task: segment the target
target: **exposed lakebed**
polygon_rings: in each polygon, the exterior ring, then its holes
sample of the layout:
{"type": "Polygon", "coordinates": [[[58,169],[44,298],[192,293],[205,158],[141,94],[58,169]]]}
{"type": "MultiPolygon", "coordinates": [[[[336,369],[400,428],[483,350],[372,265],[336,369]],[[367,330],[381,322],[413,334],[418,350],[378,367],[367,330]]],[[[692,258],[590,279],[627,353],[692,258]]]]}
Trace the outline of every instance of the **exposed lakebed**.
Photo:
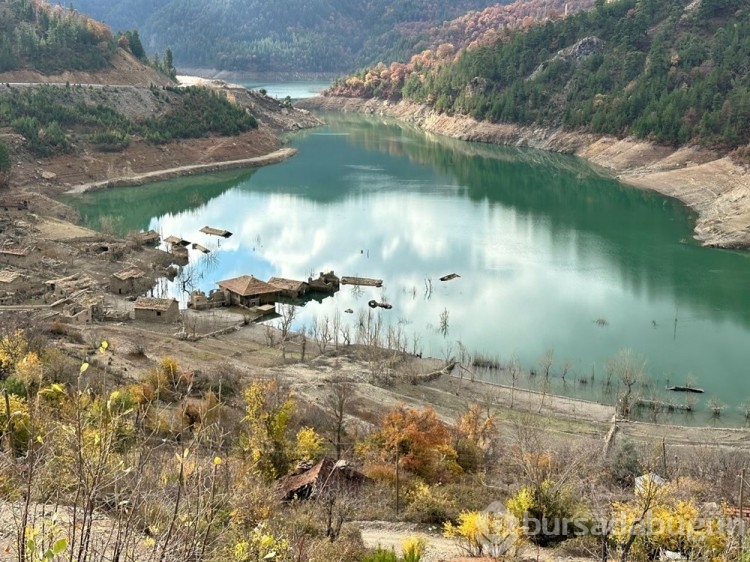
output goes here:
{"type": "MultiPolygon", "coordinates": [[[[709,421],[705,403],[714,396],[729,405],[721,419],[739,421],[738,404],[750,397],[750,381],[744,373],[750,357],[750,268],[746,253],[701,248],[692,241],[692,217],[682,204],[654,194],[626,187],[596,172],[580,159],[543,152],[473,144],[437,137],[394,122],[354,115],[326,115],[329,126],[296,134],[288,142],[300,151],[295,157],[280,164],[248,172],[183,179],[136,188],[122,188],[88,194],[74,201],[88,225],[97,227],[101,216],[121,216],[120,231],[155,228],[165,236],[173,234],[212,249],[211,254],[190,253],[196,286],[208,292],[220,280],[250,273],[263,280],[275,276],[302,279],[333,269],[337,274],[383,278],[383,288],[342,289],[333,298],[310,302],[300,309],[296,328],[309,327],[317,320],[336,315],[355,328],[370,299],[391,303],[393,309],[372,311],[410,340],[408,346],[435,357],[458,353],[460,347],[505,362],[515,353],[523,367],[541,372],[540,360],[552,350],[552,391],[601,400],[612,399],[603,386],[605,361],[627,347],[645,359],[651,384],[639,390],[644,397],[684,403],[686,395],[664,391],[664,386],[691,383],[707,390],[697,398],[696,423],[709,421]],[[222,242],[198,232],[206,224],[235,233],[222,242]],[[442,283],[438,278],[455,271],[460,277],[442,283]],[[560,375],[568,364],[565,386],[560,375]]],[[[485,371],[480,376],[507,383],[504,371],[485,371]]],[[[165,285],[164,291],[184,300],[177,285],[165,285]]],[[[519,382],[531,387],[542,384],[540,375],[519,382]]]]}

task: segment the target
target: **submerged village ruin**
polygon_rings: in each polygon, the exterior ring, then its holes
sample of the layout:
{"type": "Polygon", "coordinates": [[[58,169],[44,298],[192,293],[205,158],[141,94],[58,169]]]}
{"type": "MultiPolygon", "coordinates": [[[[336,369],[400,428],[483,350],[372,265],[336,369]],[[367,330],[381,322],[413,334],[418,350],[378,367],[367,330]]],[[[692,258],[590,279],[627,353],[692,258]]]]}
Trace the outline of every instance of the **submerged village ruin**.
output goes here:
{"type": "MultiPolygon", "coordinates": [[[[211,253],[208,248],[174,235],[163,238],[154,230],[134,234],[123,242],[77,226],[63,235],[72,258],[95,256],[100,265],[91,272],[77,271],[64,276],[45,278],[41,272],[59,269],[69,272],[62,261],[49,257],[44,244],[33,235],[50,226],[49,221],[33,214],[33,208],[26,202],[1,205],[0,232],[5,235],[0,248],[0,310],[15,311],[28,311],[46,320],[58,319],[75,324],[87,324],[98,321],[134,321],[175,326],[181,323],[186,309],[181,310],[177,300],[158,295],[158,279],[174,279],[189,262],[188,247],[205,254],[211,253]],[[128,253],[131,260],[123,259],[128,253]]],[[[248,274],[217,282],[217,287],[208,293],[195,289],[186,291],[186,308],[196,313],[220,307],[235,315],[237,325],[277,316],[277,304],[304,305],[306,300],[334,295],[343,284],[382,286],[382,280],[357,277],[339,277],[332,271],[302,280],[273,277],[265,281],[248,274]]],[[[207,226],[200,231],[224,239],[231,237],[231,232],[207,226]]],[[[175,335],[187,338],[198,334],[187,335],[184,328],[175,335]]]]}

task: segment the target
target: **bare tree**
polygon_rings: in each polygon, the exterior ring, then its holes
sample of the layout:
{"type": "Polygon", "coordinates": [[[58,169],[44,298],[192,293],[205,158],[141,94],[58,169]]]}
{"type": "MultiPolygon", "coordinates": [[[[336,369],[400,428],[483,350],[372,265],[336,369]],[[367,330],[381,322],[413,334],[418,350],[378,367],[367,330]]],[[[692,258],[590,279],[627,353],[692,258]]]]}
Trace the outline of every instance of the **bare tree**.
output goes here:
{"type": "Polygon", "coordinates": [[[549,380],[554,357],[554,349],[548,349],[545,353],[540,360],[539,364],[541,372],[544,374],[545,379],[549,380]]]}
{"type": "Polygon", "coordinates": [[[282,342],[285,342],[290,333],[291,327],[296,317],[296,307],[289,304],[279,304],[278,312],[281,316],[278,323],[278,328],[281,334],[281,338],[282,342]]]}
{"type": "Polygon", "coordinates": [[[340,329],[341,337],[345,346],[351,346],[351,328],[349,324],[343,324],[340,329]]]}
{"type": "Polygon", "coordinates": [[[181,318],[183,325],[183,329],[186,335],[191,333],[194,338],[197,332],[197,323],[198,317],[190,310],[186,310],[181,313],[181,318]]]}
{"type": "Polygon", "coordinates": [[[269,347],[274,347],[276,340],[276,330],[273,326],[269,324],[264,324],[264,331],[266,343],[269,347]]]}
{"type": "Polygon", "coordinates": [[[548,349],[539,361],[540,370],[544,375],[544,379],[542,382],[542,395],[538,411],[540,414],[543,408],[546,396],[551,390],[550,374],[553,363],[554,350],[548,349]]]}
{"type": "Polygon", "coordinates": [[[561,370],[560,374],[563,382],[563,386],[566,386],[566,378],[568,373],[569,373],[571,366],[570,360],[565,360],[561,368],[561,370]]]}
{"type": "Polygon", "coordinates": [[[643,380],[645,376],[645,360],[639,357],[631,349],[626,349],[621,351],[613,358],[607,361],[606,369],[608,373],[612,373],[625,388],[624,394],[618,400],[617,406],[618,414],[626,418],[630,416],[635,399],[634,393],[633,389],[635,385],[643,380]]]}
{"type": "Polygon", "coordinates": [[[291,327],[296,316],[296,307],[289,304],[279,304],[278,311],[281,316],[278,323],[278,328],[280,332],[280,343],[282,350],[282,358],[286,360],[286,348],[290,335],[291,327]]]}
{"type": "Polygon", "coordinates": [[[722,400],[715,396],[712,396],[707,403],[708,407],[711,411],[713,417],[716,418],[720,417],[723,409],[727,406],[722,400]]]}
{"type": "Polygon", "coordinates": [[[342,378],[335,378],[332,382],[323,400],[324,409],[331,415],[332,421],[332,427],[333,443],[336,453],[336,460],[340,459],[343,447],[343,440],[346,430],[346,418],[348,407],[353,397],[354,389],[353,384],[342,378]]]}
{"type": "Polygon", "coordinates": [[[333,335],[333,340],[334,348],[337,349],[339,348],[340,340],[339,341],[341,329],[341,316],[338,308],[335,312],[333,319],[333,329],[332,327],[333,335]]]}
{"type": "Polygon", "coordinates": [[[438,332],[442,334],[445,339],[449,331],[449,312],[446,307],[440,314],[438,332]]]}
{"type": "Polygon", "coordinates": [[[333,338],[331,327],[331,323],[328,317],[326,316],[321,319],[314,320],[313,325],[313,337],[321,354],[325,353],[333,338]]]}
{"type": "MultiPolygon", "coordinates": [[[[331,542],[335,541],[339,536],[344,523],[350,520],[363,503],[360,494],[360,484],[353,482],[347,482],[345,478],[334,478],[333,473],[326,480],[316,496],[316,503],[323,506],[325,519],[326,535],[331,542]]],[[[346,471],[348,467],[334,468],[334,471],[346,471]]]]}
{"type": "Polygon", "coordinates": [[[412,335],[412,355],[421,357],[421,337],[415,331],[412,335]]]}
{"type": "Polygon", "coordinates": [[[551,384],[549,378],[546,376],[542,382],[542,391],[540,403],[538,413],[541,413],[543,409],[546,397],[551,391],[551,384]]]}
{"type": "Polygon", "coordinates": [[[520,374],[520,366],[519,361],[517,355],[513,353],[508,363],[508,369],[509,375],[511,379],[511,402],[510,404],[511,410],[514,406],[514,394],[515,390],[520,374]]]}

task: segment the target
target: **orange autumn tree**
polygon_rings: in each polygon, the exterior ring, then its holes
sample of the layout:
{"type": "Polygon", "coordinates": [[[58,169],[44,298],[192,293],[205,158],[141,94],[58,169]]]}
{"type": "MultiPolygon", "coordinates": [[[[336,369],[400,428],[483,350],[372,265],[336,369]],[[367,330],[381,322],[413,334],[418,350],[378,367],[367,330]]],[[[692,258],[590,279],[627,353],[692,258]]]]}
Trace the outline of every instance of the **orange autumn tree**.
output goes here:
{"type": "Polygon", "coordinates": [[[457,462],[457,454],[451,443],[451,433],[447,425],[440,421],[434,409],[429,407],[419,410],[408,408],[403,404],[398,404],[384,416],[380,429],[365,446],[366,451],[374,452],[379,461],[388,464],[393,463],[398,455],[400,468],[418,476],[428,483],[450,480],[455,475],[462,471],[457,462]]]}
{"type": "Polygon", "coordinates": [[[458,455],[457,461],[464,471],[473,472],[480,469],[488,456],[492,454],[497,434],[496,418],[488,412],[483,412],[480,404],[472,404],[461,417],[458,421],[454,433],[454,447],[458,455]]]}

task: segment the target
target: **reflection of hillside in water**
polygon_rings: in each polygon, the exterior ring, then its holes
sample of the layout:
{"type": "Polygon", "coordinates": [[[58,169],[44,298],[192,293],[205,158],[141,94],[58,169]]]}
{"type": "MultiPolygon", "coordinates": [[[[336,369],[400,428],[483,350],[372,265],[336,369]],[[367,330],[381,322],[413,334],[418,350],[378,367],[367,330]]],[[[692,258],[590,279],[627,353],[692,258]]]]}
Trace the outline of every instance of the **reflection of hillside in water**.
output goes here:
{"type": "Polygon", "coordinates": [[[694,305],[698,314],[717,319],[739,319],[750,326],[750,300],[746,288],[750,282],[750,270],[736,267],[739,253],[699,248],[692,241],[692,214],[680,203],[646,191],[626,187],[605,177],[582,159],[546,151],[497,146],[461,141],[423,132],[412,125],[372,116],[354,116],[346,114],[324,114],[328,127],[348,130],[347,143],[430,167],[456,181],[456,193],[477,202],[486,201],[493,207],[499,205],[529,218],[531,229],[550,230],[552,243],[567,251],[572,232],[594,234],[601,244],[594,245],[584,236],[573,237],[579,259],[584,262],[606,259],[625,287],[635,292],[672,297],[679,306],[694,305]]]}
{"type": "MultiPolygon", "coordinates": [[[[82,223],[86,226],[97,229],[101,226],[100,217],[113,217],[117,233],[124,235],[133,231],[148,230],[151,218],[170,214],[176,214],[187,211],[196,211],[238,184],[238,182],[245,181],[257,170],[242,170],[202,176],[181,178],[142,186],[112,188],[69,198],[68,201],[80,212],[82,223]]],[[[177,233],[164,233],[165,236],[177,233]]]]}
{"type": "MultiPolygon", "coordinates": [[[[716,319],[734,319],[750,325],[750,297],[745,289],[750,281],[750,274],[737,253],[703,249],[678,241],[690,235],[690,216],[680,204],[641,190],[625,188],[601,176],[580,159],[554,153],[464,142],[425,133],[410,125],[371,116],[326,113],[327,128],[303,131],[292,138],[300,153],[280,165],[241,173],[181,179],[136,189],[118,189],[87,195],[76,204],[87,224],[97,228],[99,215],[123,216],[120,231],[147,229],[151,218],[188,211],[200,213],[206,203],[234,188],[241,192],[300,197],[316,204],[339,205],[354,198],[411,194],[442,194],[446,197],[467,197],[479,211],[486,204],[491,221],[513,220],[528,230],[531,237],[549,244],[559,255],[574,255],[579,269],[608,270],[608,277],[632,293],[674,301],[678,307],[694,307],[694,314],[716,319]]],[[[439,226],[445,217],[423,216],[423,223],[439,226]]],[[[408,210],[412,214],[426,214],[429,207],[419,205],[408,210]]],[[[236,200],[227,213],[243,212],[236,200]]],[[[502,235],[492,243],[504,244],[502,235]]]]}
{"type": "MultiPolygon", "coordinates": [[[[181,179],[134,189],[117,189],[85,195],[78,206],[88,223],[97,227],[99,215],[123,216],[121,231],[152,226],[211,248],[208,258],[191,249],[191,265],[177,281],[194,280],[205,291],[215,288],[218,280],[249,274],[303,279],[322,270],[385,279],[383,290],[367,289],[359,300],[347,289],[320,303],[313,301],[300,310],[300,320],[309,327],[314,319],[339,314],[352,323],[370,298],[392,302],[393,311],[377,311],[385,321],[421,338],[424,352],[441,357],[446,346],[459,340],[470,350],[504,357],[516,352],[526,367],[534,367],[547,348],[554,348],[558,367],[568,357],[579,376],[588,375],[595,366],[598,381],[605,361],[626,346],[646,356],[651,377],[682,383],[688,372],[696,373],[699,384],[734,404],[750,393],[744,374],[748,354],[743,350],[750,323],[749,273],[744,254],[704,249],[678,241],[691,235],[690,215],[680,204],[644,191],[626,188],[594,171],[577,158],[552,153],[463,142],[424,133],[408,125],[346,114],[330,120],[328,127],[302,132],[289,142],[300,150],[295,157],[280,164],[242,173],[181,179]],[[234,232],[229,239],[202,238],[200,230],[205,224],[234,232]],[[450,311],[450,334],[446,337],[434,331],[444,311],[450,311]],[[442,284],[437,278],[455,270],[462,278],[442,284]],[[432,299],[423,296],[427,279],[434,281],[432,299]],[[679,317],[676,341],[673,336],[674,315],[679,317]],[[609,321],[604,328],[593,322],[600,317],[609,321]],[[356,312],[352,316],[341,313],[349,307],[356,312]]],[[[164,289],[186,294],[175,284],[164,289]]]]}

